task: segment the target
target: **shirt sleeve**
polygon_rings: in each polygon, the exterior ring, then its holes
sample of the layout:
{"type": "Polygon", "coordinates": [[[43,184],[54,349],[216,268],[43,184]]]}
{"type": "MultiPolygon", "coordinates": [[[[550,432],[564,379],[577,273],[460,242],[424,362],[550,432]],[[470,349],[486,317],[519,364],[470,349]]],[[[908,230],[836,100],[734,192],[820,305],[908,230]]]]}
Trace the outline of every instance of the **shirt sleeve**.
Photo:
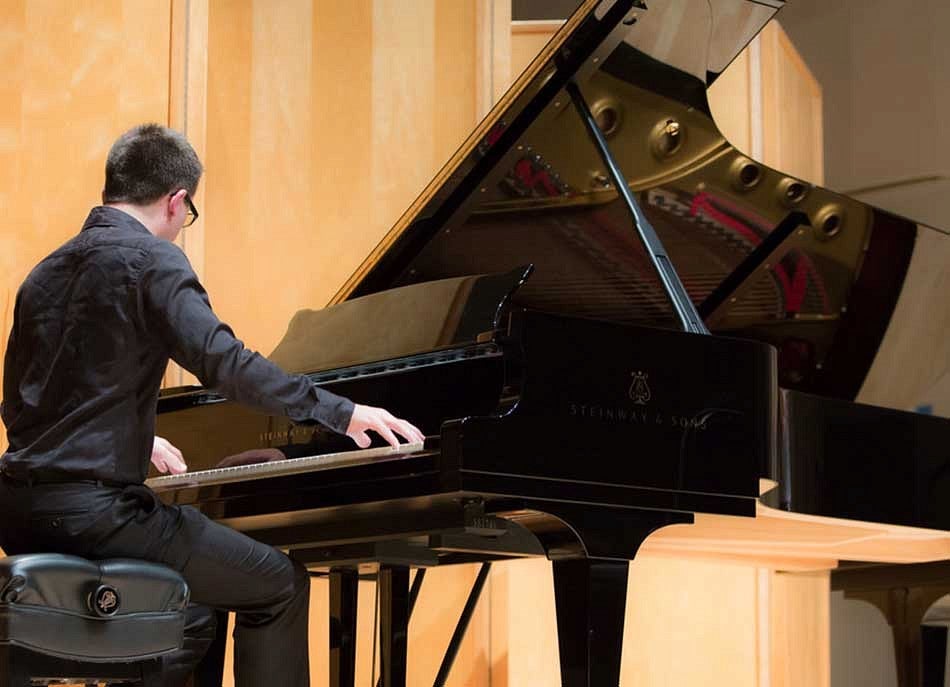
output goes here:
{"type": "Polygon", "coordinates": [[[284,414],[297,423],[318,422],[341,434],[345,432],[353,412],[353,401],[315,386],[306,376],[289,374],[256,352],[248,349],[214,313],[207,295],[183,252],[173,243],[162,240],[154,245],[139,280],[140,295],[147,331],[154,332],[168,345],[172,359],[197,377],[202,384],[232,400],[271,414],[284,414]]]}

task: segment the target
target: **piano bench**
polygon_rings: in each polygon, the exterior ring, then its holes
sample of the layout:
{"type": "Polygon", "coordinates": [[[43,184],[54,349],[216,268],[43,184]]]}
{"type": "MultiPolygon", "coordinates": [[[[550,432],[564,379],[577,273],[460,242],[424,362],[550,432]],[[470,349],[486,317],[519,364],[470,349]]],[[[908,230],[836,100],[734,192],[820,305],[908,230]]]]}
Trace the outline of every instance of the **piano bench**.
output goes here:
{"type": "Polygon", "coordinates": [[[130,559],[92,561],[69,555],[41,553],[0,558],[0,687],[28,687],[32,684],[120,682],[159,687],[162,683],[162,657],[182,647],[186,609],[189,597],[188,585],[178,573],[161,565],[130,559]]]}

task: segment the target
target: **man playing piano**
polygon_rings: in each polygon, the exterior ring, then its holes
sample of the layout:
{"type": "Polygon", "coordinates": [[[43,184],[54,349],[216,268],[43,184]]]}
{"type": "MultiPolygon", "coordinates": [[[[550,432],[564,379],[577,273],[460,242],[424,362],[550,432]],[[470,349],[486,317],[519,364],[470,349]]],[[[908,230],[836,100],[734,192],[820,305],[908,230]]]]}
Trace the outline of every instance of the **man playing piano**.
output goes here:
{"type": "Polygon", "coordinates": [[[351,437],[361,448],[370,445],[369,430],[393,445],[423,440],[419,429],[382,409],[363,406],[313,386],[307,378],[286,373],[242,344],[213,313],[207,296],[184,254],[171,241],[198,216],[192,200],[203,170],[199,158],[183,136],[159,125],[138,126],[117,139],[107,158],[103,206],[92,209],[79,234],[38,264],[19,289],[5,363],[2,413],[10,445],[0,464],[0,544],[8,554],[55,551],[94,558],[133,557],[165,564],[183,573],[193,593],[184,648],[166,664],[165,685],[184,684],[214,635],[214,609],[236,610],[235,675],[237,685],[308,685],[308,617],[309,578],[306,570],[281,552],[213,522],[192,508],[164,505],[144,483],[150,459],[160,471],[178,473],[187,469],[180,452],[154,433],[157,395],[168,360],[174,360],[221,394],[270,414],[285,414],[298,423],[319,423],[351,437]]]}

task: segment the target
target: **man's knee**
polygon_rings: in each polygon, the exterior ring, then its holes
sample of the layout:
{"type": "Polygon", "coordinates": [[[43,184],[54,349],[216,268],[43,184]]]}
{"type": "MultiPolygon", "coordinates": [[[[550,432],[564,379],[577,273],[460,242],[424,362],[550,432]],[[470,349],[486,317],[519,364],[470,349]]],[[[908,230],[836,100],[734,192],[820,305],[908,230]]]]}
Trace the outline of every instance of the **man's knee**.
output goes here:
{"type": "Polygon", "coordinates": [[[273,577],[272,581],[280,580],[278,589],[254,610],[249,609],[239,613],[237,620],[238,626],[252,626],[271,622],[275,617],[308,613],[309,603],[310,577],[308,572],[302,564],[280,553],[282,559],[279,574],[273,577]]]}
{"type": "Polygon", "coordinates": [[[290,559],[293,567],[293,572],[294,580],[293,584],[294,590],[294,597],[298,598],[303,596],[309,598],[310,582],[310,574],[304,565],[295,559],[290,559]]]}
{"type": "Polygon", "coordinates": [[[304,565],[282,553],[275,552],[280,558],[279,571],[270,579],[277,584],[274,596],[270,597],[272,606],[283,607],[298,603],[300,598],[309,598],[310,576],[304,565]]]}

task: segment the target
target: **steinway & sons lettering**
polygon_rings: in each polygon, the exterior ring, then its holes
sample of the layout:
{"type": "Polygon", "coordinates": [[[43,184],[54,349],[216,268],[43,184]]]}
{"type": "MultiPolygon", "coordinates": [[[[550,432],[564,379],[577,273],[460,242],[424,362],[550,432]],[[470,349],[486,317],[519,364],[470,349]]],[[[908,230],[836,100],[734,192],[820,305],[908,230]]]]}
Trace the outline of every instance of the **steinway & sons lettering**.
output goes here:
{"type": "Polygon", "coordinates": [[[317,432],[313,427],[305,426],[291,425],[280,430],[264,432],[259,434],[259,440],[262,445],[270,445],[275,442],[280,442],[288,444],[296,442],[308,442],[313,440],[317,437],[317,432]]]}
{"type": "Polygon", "coordinates": [[[573,417],[585,418],[610,422],[618,422],[645,425],[657,425],[704,431],[707,427],[705,414],[700,418],[644,410],[637,408],[628,408],[620,406],[608,406],[580,404],[570,403],[569,408],[569,414],[573,417]]]}

